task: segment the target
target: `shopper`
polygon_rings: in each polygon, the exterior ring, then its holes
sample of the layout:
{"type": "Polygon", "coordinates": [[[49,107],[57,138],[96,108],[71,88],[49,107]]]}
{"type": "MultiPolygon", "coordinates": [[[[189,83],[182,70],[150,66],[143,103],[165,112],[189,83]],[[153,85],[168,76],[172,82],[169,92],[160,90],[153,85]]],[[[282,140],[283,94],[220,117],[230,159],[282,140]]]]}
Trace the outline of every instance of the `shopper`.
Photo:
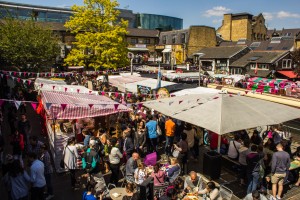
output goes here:
{"type": "Polygon", "coordinates": [[[48,150],[49,150],[46,144],[45,143],[42,147],[42,153],[40,157],[40,160],[43,162],[44,166],[44,172],[46,183],[47,191],[47,195],[46,200],[49,200],[53,198],[54,197],[53,190],[52,180],[53,168],[51,162],[50,154],[49,154],[48,150]]]}
{"type": "Polygon", "coordinates": [[[109,141],[108,151],[109,155],[109,166],[111,170],[112,173],[110,179],[110,183],[117,185],[119,178],[120,159],[123,157],[120,151],[117,147],[117,138],[111,138],[109,141]]]}

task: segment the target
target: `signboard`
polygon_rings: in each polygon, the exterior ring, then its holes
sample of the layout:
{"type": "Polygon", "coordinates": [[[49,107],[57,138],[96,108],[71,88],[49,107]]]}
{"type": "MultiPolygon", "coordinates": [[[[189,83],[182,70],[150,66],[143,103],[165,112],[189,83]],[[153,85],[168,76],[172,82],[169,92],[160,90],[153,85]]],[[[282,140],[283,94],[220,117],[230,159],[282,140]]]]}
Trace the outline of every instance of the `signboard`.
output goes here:
{"type": "Polygon", "coordinates": [[[159,88],[159,89],[156,94],[159,96],[157,98],[159,99],[166,98],[170,97],[169,91],[165,88],[159,88]]]}
{"type": "Polygon", "coordinates": [[[137,85],[137,90],[138,94],[148,95],[151,94],[151,87],[144,86],[140,85],[137,85]]]}

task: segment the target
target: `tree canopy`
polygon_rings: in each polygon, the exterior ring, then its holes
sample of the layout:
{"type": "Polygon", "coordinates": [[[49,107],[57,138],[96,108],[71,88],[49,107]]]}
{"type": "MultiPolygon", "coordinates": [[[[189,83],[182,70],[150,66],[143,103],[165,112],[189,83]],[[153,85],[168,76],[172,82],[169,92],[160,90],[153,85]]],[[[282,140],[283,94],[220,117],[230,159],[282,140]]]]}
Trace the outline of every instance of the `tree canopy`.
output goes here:
{"type": "Polygon", "coordinates": [[[299,77],[300,75],[300,48],[297,49],[292,52],[291,53],[291,54],[295,68],[294,67],[294,71],[299,77]]]}
{"type": "Polygon", "coordinates": [[[45,65],[51,66],[54,63],[56,58],[60,53],[60,49],[57,38],[50,29],[43,27],[32,20],[21,20],[13,17],[9,17],[1,20],[0,25],[0,47],[1,59],[6,63],[10,65],[14,65],[18,67],[27,66],[28,64],[33,67],[37,67],[45,65]]]}
{"type": "Polygon", "coordinates": [[[127,46],[125,38],[127,25],[128,25],[127,21],[121,20],[118,19],[119,11],[115,9],[119,4],[116,0],[84,0],[84,6],[79,6],[75,5],[71,7],[74,12],[74,16],[71,16],[70,20],[66,22],[65,27],[75,34],[76,41],[72,44],[76,45],[67,56],[65,60],[66,64],[71,65],[82,65],[88,67],[92,67],[96,69],[100,67],[111,68],[116,68],[125,66],[129,63],[127,56],[127,46]]]}

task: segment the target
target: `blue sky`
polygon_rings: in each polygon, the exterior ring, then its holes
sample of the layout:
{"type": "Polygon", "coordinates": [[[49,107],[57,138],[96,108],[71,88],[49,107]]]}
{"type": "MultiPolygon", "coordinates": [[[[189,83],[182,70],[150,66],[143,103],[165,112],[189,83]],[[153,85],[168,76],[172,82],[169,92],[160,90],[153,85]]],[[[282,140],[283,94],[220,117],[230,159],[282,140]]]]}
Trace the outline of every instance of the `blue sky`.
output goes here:
{"type": "MultiPolygon", "coordinates": [[[[300,28],[300,0],[222,0],[117,0],[120,4],[119,8],[125,8],[135,11],[133,12],[156,14],[178,17],[183,19],[184,29],[191,25],[205,25],[218,28],[222,22],[223,13],[233,13],[248,12],[255,15],[263,13],[266,19],[266,24],[269,29],[278,28],[276,29],[289,28],[300,28]]],[[[82,4],[83,0],[43,0],[45,1],[37,0],[6,0],[6,1],[39,5],[60,7],[71,6],[74,4],[82,4]]]]}

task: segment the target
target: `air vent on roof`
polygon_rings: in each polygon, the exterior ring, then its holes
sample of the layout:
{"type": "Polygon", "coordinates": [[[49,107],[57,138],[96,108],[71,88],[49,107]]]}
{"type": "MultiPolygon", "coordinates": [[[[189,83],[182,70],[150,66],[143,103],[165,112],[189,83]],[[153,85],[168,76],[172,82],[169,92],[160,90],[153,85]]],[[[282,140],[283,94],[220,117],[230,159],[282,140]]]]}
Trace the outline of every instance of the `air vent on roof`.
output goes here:
{"type": "Polygon", "coordinates": [[[274,37],[272,38],[270,43],[280,43],[281,41],[281,37],[274,37]]]}
{"type": "Polygon", "coordinates": [[[254,56],[252,57],[251,57],[247,60],[251,61],[255,61],[259,59],[260,58],[262,57],[258,56],[254,56]]]}
{"type": "Polygon", "coordinates": [[[246,39],[244,38],[240,39],[239,39],[237,43],[238,44],[246,44],[246,39]]]}
{"type": "Polygon", "coordinates": [[[256,48],[254,47],[259,47],[261,43],[262,42],[254,42],[250,45],[250,49],[252,47],[256,48]]]}

